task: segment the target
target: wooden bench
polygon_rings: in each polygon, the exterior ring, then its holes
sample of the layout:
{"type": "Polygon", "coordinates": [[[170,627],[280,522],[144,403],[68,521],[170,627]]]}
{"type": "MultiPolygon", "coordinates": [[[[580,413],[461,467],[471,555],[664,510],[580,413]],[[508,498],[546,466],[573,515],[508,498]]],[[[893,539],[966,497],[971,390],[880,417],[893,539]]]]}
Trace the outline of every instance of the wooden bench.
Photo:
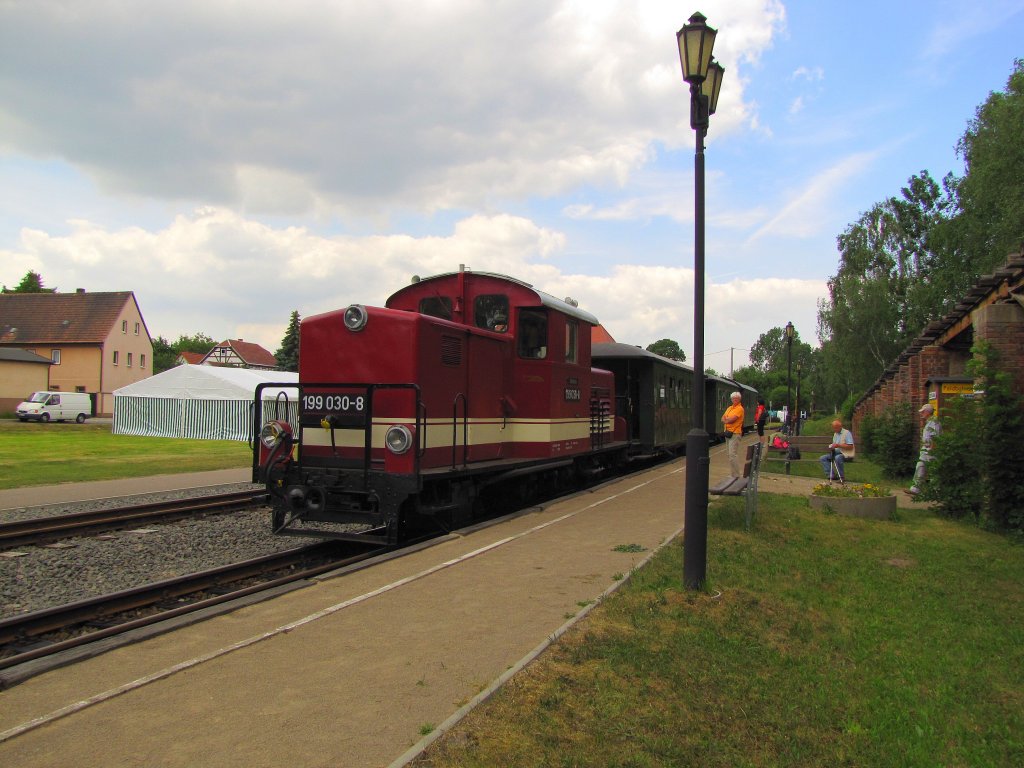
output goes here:
{"type": "MultiPolygon", "coordinates": [[[[816,436],[806,436],[800,435],[789,439],[790,445],[799,449],[801,455],[799,459],[792,458],[788,448],[777,448],[771,445],[769,437],[769,455],[775,454],[773,460],[783,460],[785,464],[785,474],[790,474],[791,463],[798,461],[812,461],[818,464],[820,456],[828,452],[828,446],[831,442],[832,435],[816,436]]],[[[855,458],[855,445],[847,450],[843,451],[845,462],[853,462],[855,458]]]]}
{"type": "Polygon", "coordinates": [[[746,496],[746,509],[745,526],[748,531],[756,510],[757,488],[762,451],[760,442],[754,442],[747,447],[743,473],[741,478],[729,477],[724,479],[714,486],[710,487],[708,492],[713,495],[736,496],[746,496]]]}

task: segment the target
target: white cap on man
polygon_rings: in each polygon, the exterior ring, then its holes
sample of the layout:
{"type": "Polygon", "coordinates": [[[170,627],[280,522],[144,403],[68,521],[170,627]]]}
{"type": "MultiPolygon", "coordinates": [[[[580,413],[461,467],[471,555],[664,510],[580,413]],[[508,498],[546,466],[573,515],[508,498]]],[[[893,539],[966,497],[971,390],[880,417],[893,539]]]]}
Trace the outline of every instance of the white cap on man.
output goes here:
{"type": "Polygon", "coordinates": [[[923,413],[930,414],[934,412],[933,406],[929,403],[925,403],[919,410],[919,413],[923,413]]]}

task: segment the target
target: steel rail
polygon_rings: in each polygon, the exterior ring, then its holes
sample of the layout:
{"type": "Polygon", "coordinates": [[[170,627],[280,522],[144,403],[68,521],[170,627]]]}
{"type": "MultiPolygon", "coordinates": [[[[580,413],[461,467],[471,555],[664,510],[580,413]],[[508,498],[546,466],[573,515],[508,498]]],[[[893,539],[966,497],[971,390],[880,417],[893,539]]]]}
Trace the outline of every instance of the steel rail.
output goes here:
{"type": "MultiPolygon", "coordinates": [[[[167,601],[202,592],[291,567],[313,558],[328,557],[338,549],[337,542],[322,542],[130,589],[0,620],[0,645],[29,642],[34,638],[50,633],[72,630],[90,622],[135,610],[151,608],[167,601]]],[[[374,549],[298,570],[276,578],[143,616],[137,617],[73,637],[31,649],[0,659],[0,670],[5,669],[102,639],[292,582],[301,580],[381,554],[385,549],[374,549]]]]}
{"type": "Polygon", "coordinates": [[[102,510],[96,510],[49,517],[39,517],[4,523],[0,523],[0,548],[43,543],[85,534],[114,530],[128,524],[148,520],[166,520],[191,516],[199,512],[217,510],[227,511],[256,503],[269,497],[265,488],[232,492],[186,499],[178,499],[146,503],[102,510]]]}

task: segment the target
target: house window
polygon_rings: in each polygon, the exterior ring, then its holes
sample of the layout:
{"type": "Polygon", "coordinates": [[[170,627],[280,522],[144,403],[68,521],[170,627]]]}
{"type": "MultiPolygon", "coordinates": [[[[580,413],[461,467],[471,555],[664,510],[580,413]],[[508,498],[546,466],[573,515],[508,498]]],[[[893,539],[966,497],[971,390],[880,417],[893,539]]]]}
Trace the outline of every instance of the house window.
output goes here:
{"type": "Polygon", "coordinates": [[[131,368],[133,363],[133,354],[134,353],[131,352],[127,353],[127,355],[126,364],[128,368],[131,368]]]}
{"type": "Polygon", "coordinates": [[[140,369],[145,369],[146,363],[146,358],[145,354],[140,354],[140,361],[139,365],[140,369]]]}
{"type": "Polygon", "coordinates": [[[123,320],[122,323],[122,333],[127,333],[127,324],[128,326],[127,320],[123,320]]]}
{"type": "Polygon", "coordinates": [[[139,335],[140,328],[140,324],[136,322],[134,325],[134,335],[139,335]]]}
{"type": "Polygon", "coordinates": [[[51,349],[51,359],[54,365],[59,365],[61,362],[61,349],[51,349]]]}
{"type": "Polygon", "coordinates": [[[119,352],[115,350],[114,352],[113,350],[113,359],[112,361],[114,366],[118,366],[119,362],[119,352]]]}
{"type": "Polygon", "coordinates": [[[85,386],[75,386],[75,391],[80,393],[84,393],[87,391],[86,390],[85,386]]]}

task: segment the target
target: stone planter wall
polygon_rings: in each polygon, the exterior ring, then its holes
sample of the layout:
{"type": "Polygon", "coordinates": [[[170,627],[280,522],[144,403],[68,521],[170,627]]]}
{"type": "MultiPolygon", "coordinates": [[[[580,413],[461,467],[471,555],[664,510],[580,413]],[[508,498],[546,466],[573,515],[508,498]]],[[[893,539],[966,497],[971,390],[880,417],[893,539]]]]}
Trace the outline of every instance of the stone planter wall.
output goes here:
{"type": "Polygon", "coordinates": [[[837,514],[872,519],[893,519],[897,505],[897,500],[895,496],[891,496],[875,498],[851,498],[818,496],[811,494],[810,499],[810,505],[813,509],[828,510],[837,514]]]}

